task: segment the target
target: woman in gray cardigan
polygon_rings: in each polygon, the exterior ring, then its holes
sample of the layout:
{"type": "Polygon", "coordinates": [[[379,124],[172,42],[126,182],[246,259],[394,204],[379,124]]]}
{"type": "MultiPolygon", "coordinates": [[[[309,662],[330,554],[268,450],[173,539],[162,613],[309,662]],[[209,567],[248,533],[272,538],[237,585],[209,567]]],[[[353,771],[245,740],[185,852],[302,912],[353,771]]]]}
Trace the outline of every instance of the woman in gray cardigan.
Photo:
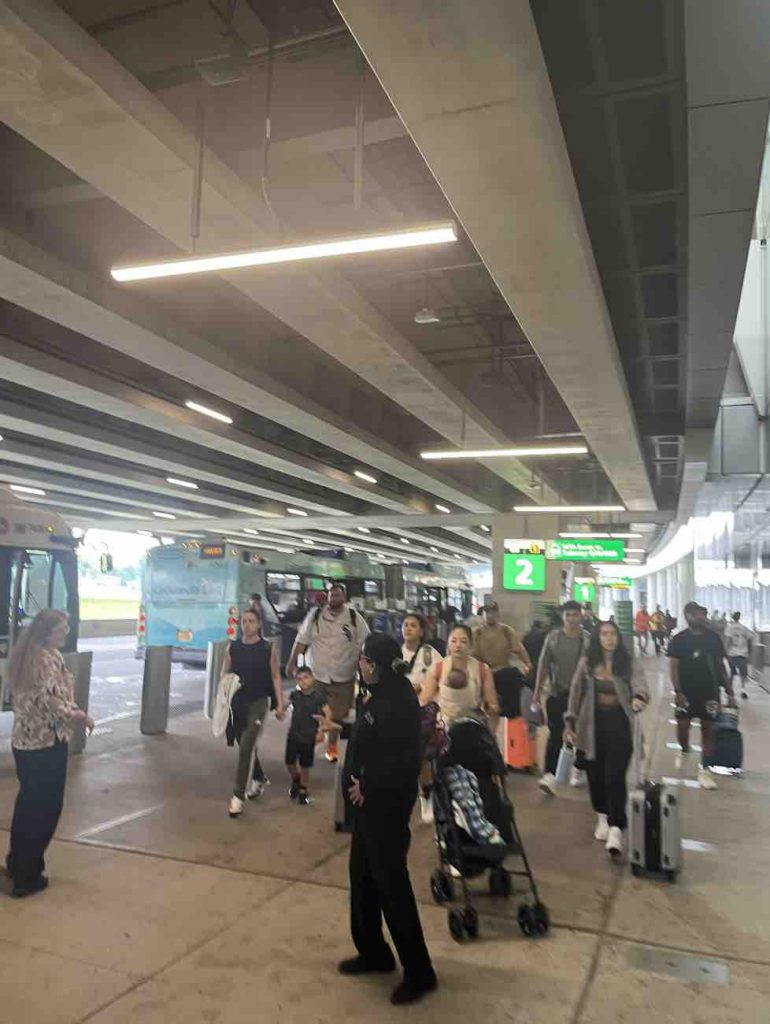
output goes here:
{"type": "Polygon", "coordinates": [[[614,622],[601,622],[593,632],[586,655],[578,664],[571,686],[568,708],[565,714],[565,741],[574,745],[578,755],[578,765],[587,769],[592,807],[597,812],[596,840],[605,841],[609,855],[620,856],[623,848],[623,833],[627,826],[626,804],[627,800],[626,775],[633,748],[631,721],[633,715],[643,710],[648,701],[648,689],[642,670],[637,670],[614,622]]]}

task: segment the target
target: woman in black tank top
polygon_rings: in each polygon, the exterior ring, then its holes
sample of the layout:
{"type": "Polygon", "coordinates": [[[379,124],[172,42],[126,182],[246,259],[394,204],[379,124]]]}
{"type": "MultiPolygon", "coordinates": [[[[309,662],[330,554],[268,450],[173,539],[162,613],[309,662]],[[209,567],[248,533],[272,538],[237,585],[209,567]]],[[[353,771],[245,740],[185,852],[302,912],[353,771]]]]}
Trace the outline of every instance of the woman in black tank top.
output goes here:
{"type": "Polygon", "coordinates": [[[222,676],[232,672],[240,678],[241,686],[231,702],[233,718],[233,734],[239,745],[239,752],[234,789],[229,808],[230,817],[237,817],[242,813],[245,799],[261,796],[268,781],[261,767],[257,750],[260,737],[272,703],[274,703],[276,717],[281,721],[284,716],[284,701],[277,652],[263,636],[261,615],[256,611],[248,608],[241,616],[241,638],[232,641],[223,662],[222,676]]]}

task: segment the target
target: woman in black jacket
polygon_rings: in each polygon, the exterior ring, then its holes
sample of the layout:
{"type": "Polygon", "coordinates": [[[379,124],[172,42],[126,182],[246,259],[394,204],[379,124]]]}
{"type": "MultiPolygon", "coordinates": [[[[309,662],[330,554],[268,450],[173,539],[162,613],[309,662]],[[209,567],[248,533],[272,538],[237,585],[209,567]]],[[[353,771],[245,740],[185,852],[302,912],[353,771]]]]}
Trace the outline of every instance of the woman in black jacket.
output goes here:
{"type": "Polygon", "coordinates": [[[406,674],[399,645],[391,636],[375,632],[366,639],[360,659],[361,678],[370,694],[361,707],[350,739],[347,786],[350,799],[356,809],[350,857],[351,907],[351,935],[359,955],[338,965],[341,973],[349,975],[394,971],[395,957],[383,936],[382,920],[384,916],[404,971],[403,982],[392,992],[391,1001],[396,1005],[415,1001],[436,986],[436,977],[426,946],[407,867],[407,857],[410,841],[409,819],[416,799],[421,756],[421,734],[418,699],[406,674]]]}

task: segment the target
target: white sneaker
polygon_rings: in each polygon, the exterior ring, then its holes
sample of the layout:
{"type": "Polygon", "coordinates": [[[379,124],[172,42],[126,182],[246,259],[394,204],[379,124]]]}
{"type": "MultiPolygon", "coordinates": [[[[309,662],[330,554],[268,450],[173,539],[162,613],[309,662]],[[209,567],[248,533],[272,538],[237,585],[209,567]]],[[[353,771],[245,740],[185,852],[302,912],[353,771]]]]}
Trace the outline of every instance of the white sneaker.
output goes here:
{"type": "Polygon", "coordinates": [[[702,789],[709,790],[714,790],[718,788],[716,783],[707,768],[700,767],[698,773],[698,781],[702,789]]]}
{"type": "Polygon", "coordinates": [[[675,756],[675,770],[680,771],[688,765],[691,751],[684,751],[680,749],[675,756]]]}
{"type": "Polygon", "coordinates": [[[623,832],[618,826],[613,826],[608,828],[608,834],[606,842],[606,848],[608,853],[613,857],[617,857],[622,855],[623,847],[623,832]]]}
{"type": "Polygon", "coordinates": [[[432,796],[420,794],[419,799],[421,820],[423,824],[430,825],[434,823],[434,814],[432,796]]]}
{"type": "Polygon", "coordinates": [[[246,789],[246,795],[247,799],[252,800],[260,797],[264,793],[265,785],[263,781],[252,779],[246,789]]]}
{"type": "Polygon", "coordinates": [[[549,796],[556,796],[556,779],[553,773],[547,772],[540,779],[538,783],[540,789],[549,796]]]}
{"type": "Polygon", "coordinates": [[[230,798],[229,809],[229,814],[230,818],[236,818],[240,816],[244,809],[244,801],[234,795],[230,798]]]}
{"type": "Polygon", "coordinates": [[[586,774],[584,770],[574,767],[571,769],[570,782],[571,787],[581,788],[586,785],[586,774]]]}
{"type": "Polygon", "coordinates": [[[609,828],[607,816],[606,814],[599,813],[597,816],[597,824],[594,834],[594,838],[598,841],[606,842],[609,834],[609,828]]]}

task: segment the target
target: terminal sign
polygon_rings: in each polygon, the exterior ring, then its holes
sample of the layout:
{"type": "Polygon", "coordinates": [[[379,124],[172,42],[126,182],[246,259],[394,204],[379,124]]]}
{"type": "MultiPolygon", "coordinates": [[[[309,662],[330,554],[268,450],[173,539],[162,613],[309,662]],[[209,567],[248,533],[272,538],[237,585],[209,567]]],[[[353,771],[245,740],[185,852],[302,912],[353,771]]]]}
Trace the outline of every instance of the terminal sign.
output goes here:
{"type": "Polygon", "coordinates": [[[548,559],[560,561],[615,562],[622,562],[625,557],[625,544],[624,540],[608,539],[561,539],[546,541],[546,555],[548,559]]]}
{"type": "Polygon", "coordinates": [[[573,582],[573,599],[582,604],[595,603],[597,599],[597,590],[595,578],[582,578],[576,577],[573,582]]]}
{"type": "Polygon", "coordinates": [[[543,554],[518,553],[505,551],[503,557],[503,589],[511,591],[520,591],[541,592],[546,589],[546,560],[543,554]]]}

